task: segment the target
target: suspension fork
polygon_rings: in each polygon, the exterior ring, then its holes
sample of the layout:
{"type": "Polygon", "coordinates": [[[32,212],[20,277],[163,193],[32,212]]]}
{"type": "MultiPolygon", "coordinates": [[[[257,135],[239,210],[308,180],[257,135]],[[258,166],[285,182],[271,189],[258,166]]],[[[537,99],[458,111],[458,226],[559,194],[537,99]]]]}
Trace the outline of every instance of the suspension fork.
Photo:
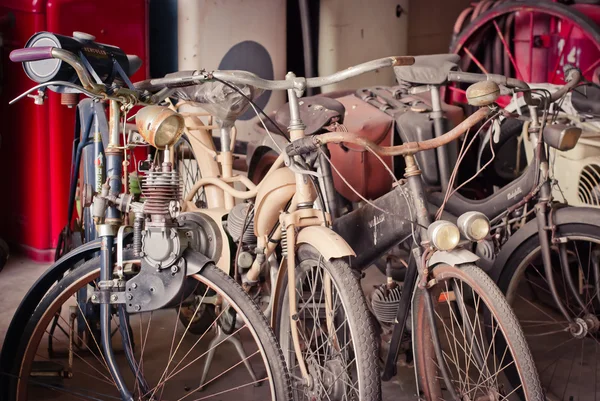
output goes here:
{"type": "MultiPolygon", "coordinates": [[[[553,300],[561,313],[570,324],[574,324],[573,320],[559,296],[552,269],[550,242],[547,231],[548,225],[548,208],[547,203],[551,195],[551,190],[549,182],[545,181],[540,190],[540,201],[535,205],[535,209],[539,240],[544,268],[544,274],[548,283],[553,300]]],[[[567,270],[565,273],[570,274],[567,270]]],[[[561,264],[562,266],[562,257],[561,264]]]]}
{"type": "MultiPolygon", "coordinates": [[[[100,291],[101,296],[100,305],[100,318],[101,342],[106,362],[123,401],[133,401],[133,397],[127,388],[116,361],[112,345],[111,318],[112,308],[110,302],[112,283],[113,259],[113,249],[116,227],[122,224],[121,214],[115,206],[109,206],[106,212],[104,224],[97,225],[98,233],[101,238],[100,263],[100,291]]],[[[109,144],[106,150],[106,158],[107,176],[111,195],[118,196],[122,189],[122,166],[123,154],[119,147],[120,141],[119,137],[120,107],[118,102],[111,100],[110,105],[109,134],[109,144]]]]}
{"type": "MultiPolygon", "coordinates": [[[[110,288],[101,288],[99,292],[104,293],[100,305],[100,314],[101,342],[104,354],[109,370],[123,401],[133,401],[133,397],[127,388],[116,361],[112,345],[111,336],[111,317],[110,288]]],[[[112,281],[112,252],[114,240],[114,235],[111,231],[111,226],[103,225],[99,227],[101,240],[100,261],[101,265],[100,274],[100,282],[108,282],[112,281]]]]}

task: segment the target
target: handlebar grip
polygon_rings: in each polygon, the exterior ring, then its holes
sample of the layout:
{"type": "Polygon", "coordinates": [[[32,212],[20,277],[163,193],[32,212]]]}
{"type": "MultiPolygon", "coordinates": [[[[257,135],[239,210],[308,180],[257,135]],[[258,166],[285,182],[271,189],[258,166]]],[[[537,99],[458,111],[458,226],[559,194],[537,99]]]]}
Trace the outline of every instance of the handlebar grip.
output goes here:
{"type": "Polygon", "coordinates": [[[50,46],[46,46],[44,47],[35,47],[25,48],[14,50],[10,53],[9,57],[11,61],[16,62],[26,62],[44,60],[53,58],[53,54],[52,54],[54,47],[50,46]]]}

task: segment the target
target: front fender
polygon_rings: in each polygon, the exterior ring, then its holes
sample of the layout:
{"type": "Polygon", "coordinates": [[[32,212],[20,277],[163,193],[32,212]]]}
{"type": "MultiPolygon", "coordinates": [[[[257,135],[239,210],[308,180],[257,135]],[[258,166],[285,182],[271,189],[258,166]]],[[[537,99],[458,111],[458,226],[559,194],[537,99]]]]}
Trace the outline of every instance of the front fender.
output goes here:
{"type": "Polygon", "coordinates": [[[432,255],[428,261],[428,267],[432,267],[438,264],[444,264],[449,265],[453,267],[463,264],[470,263],[476,263],[480,258],[475,254],[467,250],[462,248],[458,248],[451,251],[437,251],[432,255]]]}
{"type": "MultiPolygon", "coordinates": [[[[522,244],[534,236],[538,235],[537,221],[533,219],[526,224],[508,239],[508,240],[503,246],[489,269],[484,269],[489,276],[497,283],[506,263],[510,257],[517,249],[522,244]]],[[[585,207],[564,207],[555,210],[553,214],[553,224],[558,225],[571,224],[575,223],[589,225],[600,226],[600,209],[585,207]]]]}
{"type": "Polygon", "coordinates": [[[349,256],[356,256],[354,251],[342,237],[331,229],[323,226],[311,226],[301,229],[298,235],[296,242],[299,244],[304,243],[309,244],[315,248],[327,260],[349,256]]]}
{"type": "MultiPolygon", "coordinates": [[[[79,263],[84,261],[100,251],[101,239],[97,239],[80,246],[65,255],[48,268],[32,286],[22,300],[15,312],[8,328],[0,356],[0,389],[7,389],[8,386],[2,385],[8,377],[1,372],[7,372],[14,360],[15,354],[17,351],[20,337],[24,331],[32,314],[49,289],[67,272],[79,263]]],[[[0,392],[0,399],[4,399],[7,395],[0,392]]]]}

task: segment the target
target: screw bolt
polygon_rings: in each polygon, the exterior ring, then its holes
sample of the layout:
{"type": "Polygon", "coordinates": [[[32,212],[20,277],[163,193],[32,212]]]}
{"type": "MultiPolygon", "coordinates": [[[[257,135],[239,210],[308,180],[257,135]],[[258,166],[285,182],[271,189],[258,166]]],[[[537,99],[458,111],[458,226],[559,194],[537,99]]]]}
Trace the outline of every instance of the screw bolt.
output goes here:
{"type": "Polygon", "coordinates": [[[135,311],[139,311],[141,310],[141,306],[138,304],[137,303],[134,307],[135,311]]]}
{"type": "Polygon", "coordinates": [[[92,301],[96,301],[97,299],[97,294],[96,296],[95,294],[91,296],[92,301]]]}
{"type": "Polygon", "coordinates": [[[127,294],[127,298],[128,300],[132,300],[133,299],[133,295],[131,294],[127,294]]]}
{"type": "Polygon", "coordinates": [[[171,272],[175,274],[175,272],[176,274],[179,270],[178,266],[174,265],[171,268],[171,272]]]}
{"type": "Polygon", "coordinates": [[[134,289],[138,288],[137,287],[137,284],[136,283],[132,283],[131,287],[134,289]]]}
{"type": "Polygon", "coordinates": [[[111,296],[111,301],[115,302],[118,301],[118,296],[115,294],[111,296]]]}

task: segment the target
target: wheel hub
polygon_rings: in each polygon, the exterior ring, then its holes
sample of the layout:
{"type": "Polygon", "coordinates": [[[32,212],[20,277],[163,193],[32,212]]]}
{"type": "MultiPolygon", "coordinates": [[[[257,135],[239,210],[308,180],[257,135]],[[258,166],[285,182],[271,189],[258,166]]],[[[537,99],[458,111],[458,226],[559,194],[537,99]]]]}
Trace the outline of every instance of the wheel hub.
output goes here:
{"type": "Polygon", "coordinates": [[[583,318],[588,328],[588,333],[596,333],[600,328],[600,320],[595,315],[591,314],[586,314],[583,318]]]}
{"type": "Polygon", "coordinates": [[[324,386],[327,391],[329,398],[333,401],[342,400],[346,391],[344,381],[341,379],[343,375],[344,371],[344,367],[341,361],[337,358],[329,361],[325,364],[325,371],[323,374],[323,382],[324,386]]]}
{"type": "Polygon", "coordinates": [[[308,387],[308,398],[315,401],[325,399],[333,401],[342,401],[346,393],[345,382],[341,379],[344,369],[342,362],[338,359],[327,361],[324,367],[319,367],[315,361],[309,361],[308,366],[308,370],[310,377],[310,384],[308,387]]]}
{"type": "Polygon", "coordinates": [[[570,324],[569,330],[570,332],[575,338],[580,339],[585,337],[589,331],[586,321],[580,318],[576,318],[573,323],[570,324]]]}

